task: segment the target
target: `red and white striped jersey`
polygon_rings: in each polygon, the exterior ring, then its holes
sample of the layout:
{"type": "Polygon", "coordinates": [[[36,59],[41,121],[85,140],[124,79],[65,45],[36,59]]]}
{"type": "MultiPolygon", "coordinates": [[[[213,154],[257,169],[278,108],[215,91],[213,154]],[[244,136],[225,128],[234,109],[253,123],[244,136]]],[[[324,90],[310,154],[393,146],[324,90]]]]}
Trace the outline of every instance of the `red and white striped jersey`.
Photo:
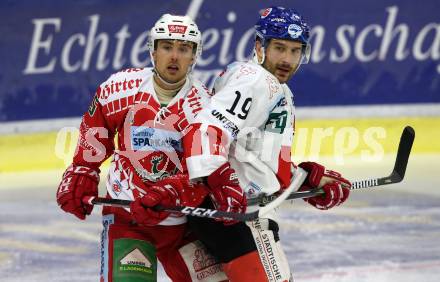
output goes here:
{"type": "Polygon", "coordinates": [[[98,169],[107,158],[113,155],[107,182],[107,192],[113,198],[133,200],[144,192],[134,188],[128,184],[135,177],[140,177],[145,182],[154,182],[176,173],[178,170],[187,171],[183,159],[182,134],[209,98],[209,91],[198,81],[189,76],[181,89],[167,106],[162,107],[156,95],[153,84],[153,73],[151,68],[140,68],[123,70],[112,75],[98,87],[96,94],[89,109],[83,116],[80,128],[80,134],[77,148],[74,158],[74,163],[98,169]],[[117,150],[114,142],[116,134],[117,150]]]}
{"type": "Polygon", "coordinates": [[[276,77],[259,65],[252,62],[235,62],[227,67],[225,71],[219,75],[214,84],[213,94],[208,105],[200,111],[191,127],[190,133],[185,135],[184,140],[185,155],[190,178],[196,178],[208,176],[228,160],[236,171],[241,185],[249,198],[256,196],[261,193],[271,194],[290,185],[292,173],[291,150],[294,131],[294,116],[293,95],[287,85],[279,83],[276,77]]]}

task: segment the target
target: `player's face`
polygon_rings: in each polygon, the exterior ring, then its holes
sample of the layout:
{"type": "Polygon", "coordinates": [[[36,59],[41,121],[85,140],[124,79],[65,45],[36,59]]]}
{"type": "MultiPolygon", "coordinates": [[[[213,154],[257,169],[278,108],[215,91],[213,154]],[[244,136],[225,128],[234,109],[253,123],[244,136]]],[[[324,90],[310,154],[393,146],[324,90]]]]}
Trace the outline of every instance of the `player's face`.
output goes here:
{"type": "Polygon", "coordinates": [[[298,68],[299,64],[301,60],[302,50],[302,43],[288,40],[272,39],[266,48],[265,59],[263,66],[264,67],[275,76],[277,77],[280,83],[285,83],[291,78],[298,68]]]}
{"type": "Polygon", "coordinates": [[[193,54],[194,45],[190,42],[179,40],[158,40],[156,49],[153,53],[153,57],[156,69],[164,80],[170,83],[174,83],[179,81],[183,79],[187,74],[189,68],[193,62],[194,55],[193,54]]]}

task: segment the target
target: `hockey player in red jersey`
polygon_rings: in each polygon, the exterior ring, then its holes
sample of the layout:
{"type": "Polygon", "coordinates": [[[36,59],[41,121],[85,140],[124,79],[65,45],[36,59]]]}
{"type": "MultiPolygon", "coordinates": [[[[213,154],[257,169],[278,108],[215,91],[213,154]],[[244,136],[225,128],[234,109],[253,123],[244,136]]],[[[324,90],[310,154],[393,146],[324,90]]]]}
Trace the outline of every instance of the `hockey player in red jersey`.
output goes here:
{"type": "MultiPolygon", "coordinates": [[[[253,61],[247,62],[237,62],[230,64],[214,83],[213,95],[208,105],[200,111],[183,140],[188,170],[191,179],[203,179],[209,187],[210,194],[200,206],[235,212],[242,212],[259,208],[254,206],[247,206],[247,199],[263,194],[279,193],[289,185],[294,177],[296,168],[291,161],[291,147],[294,131],[294,118],[293,95],[286,83],[298,69],[300,65],[307,62],[310,54],[309,35],[309,28],[303,19],[295,10],[278,7],[273,7],[263,10],[256,25],[256,38],[253,61]]],[[[253,281],[292,281],[291,272],[279,239],[276,212],[272,211],[268,216],[248,223],[226,221],[222,222],[201,218],[192,217],[188,219],[191,228],[212,254],[222,262],[224,270],[230,281],[248,282],[253,281]]],[[[312,162],[305,162],[298,165],[308,172],[308,177],[300,189],[309,189],[320,187],[325,191],[325,195],[307,199],[307,202],[319,209],[328,209],[341,204],[347,199],[351,184],[338,173],[326,170],[323,166],[312,162]]]]}
{"type": "Polygon", "coordinates": [[[213,259],[199,242],[186,237],[186,217],[159,212],[149,208],[159,204],[170,206],[180,205],[195,206],[200,204],[207,192],[203,186],[190,184],[185,174],[186,166],[180,162],[183,152],[181,141],[182,134],[209,98],[208,90],[198,81],[192,78],[191,71],[201,51],[201,34],[196,24],[187,16],[177,16],[166,14],[159,19],[151,30],[149,46],[154,68],[132,68],[115,73],[99,86],[90,107],[83,117],[80,127],[80,135],[73,162],[64,173],[57,192],[57,201],[61,209],[82,219],[91,213],[93,207],[82,199],[98,195],[100,166],[107,158],[112,157],[106,184],[108,198],[134,200],[129,210],[119,207],[103,207],[103,228],[101,246],[101,281],[156,281],[156,255],[169,277],[174,281],[222,281],[225,277],[218,262],[213,259]]]}

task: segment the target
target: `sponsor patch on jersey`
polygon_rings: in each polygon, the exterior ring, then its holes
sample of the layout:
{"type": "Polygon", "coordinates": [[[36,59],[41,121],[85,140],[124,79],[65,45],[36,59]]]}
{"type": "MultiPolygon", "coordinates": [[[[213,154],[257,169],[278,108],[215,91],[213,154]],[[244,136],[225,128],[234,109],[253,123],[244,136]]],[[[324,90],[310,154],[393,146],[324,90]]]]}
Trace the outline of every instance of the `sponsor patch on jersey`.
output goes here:
{"type": "Polygon", "coordinates": [[[274,107],[274,109],[278,107],[282,107],[286,105],[287,105],[287,101],[285,97],[281,97],[280,99],[274,107]]]}
{"type": "Polygon", "coordinates": [[[268,281],[283,281],[282,271],[279,257],[275,253],[277,249],[275,244],[275,240],[272,231],[261,230],[263,231],[252,231],[258,251],[260,255],[261,262],[263,266],[268,277],[268,281]]]}
{"type": "Polygon", "coordinates": [[[300,26],[295,24],[290,24],[288,28],[288,32],[293,39],[295,39],[301,36],[303,31],[301,27],[300,26]]]}
{"type": "Polygon", "coordinates": [[[279,91],[281,86],[280,86],[279,82],[274,76],[268,75],[266,76],[266,80],[269,90],[269,99],[272,99],[275,95],[279,91]]]}
{"type": "Polygon", "coordinates": [[[143,281],[155,281],[157,268],[156,251],[153,245],[145,241],[126,238],[113,240],[114,247],[113,254],[113,277],[114,281],[134,282],[143,281]]]}
{"type": "Polygon", "coordinates": [[[261,192],[262,188],[255,183],[251,181],[245,189],[245,192],[247,196],[247,198],[253,198],[258,196],[261,192]]]}
{"type": "Polygon", "coordinates": [[[239,79],[241,77],[251,75],[255,75],[257,73],[257,69],[256,69],[252,67],[247,65],[240,65],[240,69],[236,77],[236,79],[239,79]]]}
{"type": "Polygon", "coordinates": [[[93,117],[94,113],[95,113],[97,108],[97,104],[99,103],[98,97],[96,94],[94,98],[92,101],[91,105],[89,107],[88,112],[91,117],[93,117]]]}
{"type": "Polygon", "coordinates": [[[101,278],[108,277],[109,267],[109,262],[108,264],[109,256],[109,252],[108,248],[109,240],[109,228],[114,222],[114,215],[112,214],[107,214],[109,215],[105,215],[102,217],[102,221],[103,229],[101,234],[100,255],[100,263],[101,261],[100,268],[100,276],[101,278]]]}
{"type": "Polygon", "coordinates": [[[115,183],[112,184],[112,190],[116,195],[117,197],[122,191],[122,184],[116,179],[115,178],[115,183]]]}
{"type": "Polygon", "coordinates": [[[148,127],[142,126],[131,126],[130,131],[131,137],[132,149],[136,151],[150,151],[173,152],[181,152],[183,151],[181,139],[182,135],[178,132],[161,129],[156,129],[148,127]]]}
{"type": "Polygon", "coordinates": [[[234,138],[238,135],[239,131],[238,126],[227,118],[227,117],[218,111],[216,110],[212,110],[211,114],[218,120],[222,123],[223,126],[222,127],[231,133],[232,137],[234,137],[234,138]]]}
{"type": "Polygon", "coordinates": [[[201,99],[202,99],[198,92],[199,92],[197,88],[193,87],[192,86],[191,90],[187,96],[187,101],[189,105],[192,110],[192,114],[195,115],[200,111],[202,110],[202,106],[201,99]]]}
{"type": "Polygon", "coordinates": [[[149,260],[140,250],[136,248],[129,253],[123,258],[119,261],[122,266],[127,265],[132,265],[144,267],[149,268],[153,265],[152,264],[149,260]]]}
{"type": "Polygon", "coordinates": [[[168,25],[168,29],[170,33],[175,33],[184,34],[186,32],[187,26],[181,25],[168,25]]]}
{"type": "Polygon", "coordinates": [[[265,125],[264,130],[267,131],[275,133],[283,134],[287,124],[287,111],[283,111],[279,113],[274,112],[270,113],[268,120],[267,120],[265,125]]]}
{"type": "Polygon", "coordinates": [[[142,83],[142,79],[140,78],[127,80],[124,76],[124,80],[115,80],[106,81],[108,82],[104,85],[100,85],[98,90],[99,96],[99,98],[103,99],[107,99],[109,96],[114,94],[123,92],[125,93],[130,91],[134,91],[139,88],[139,87],[142,83]]]}
{"type": "Polygon", "coordinates": [[[227,279],[223,271],[220,263],[209,253],[204,245],[198,241],[194,241],[185,245],[178,250],[182,257],[185,263],[190,271],[189,272],[193,281],[203,282],[216,281],[226,281],[227,279]]]}

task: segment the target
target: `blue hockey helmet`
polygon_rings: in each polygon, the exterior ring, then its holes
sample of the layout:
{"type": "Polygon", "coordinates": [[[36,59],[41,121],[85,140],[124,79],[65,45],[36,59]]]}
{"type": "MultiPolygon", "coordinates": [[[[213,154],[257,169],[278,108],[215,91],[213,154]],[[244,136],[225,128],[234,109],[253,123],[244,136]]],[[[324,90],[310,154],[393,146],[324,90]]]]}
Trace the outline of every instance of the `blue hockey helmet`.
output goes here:
{"type": "Polygon", "coordinates": [[[310,46],[309,41],[310,33],[308,25],[298,13],[293,9],[274,6],[260,11],[260,17],[255,26],[256,34],[256,39],[261,41],[263,47],[265,48],[270,39],[281,39],[301,42],[303,46],[304,55],[301,63],[307,63],[310,55],[310,46]]]}

